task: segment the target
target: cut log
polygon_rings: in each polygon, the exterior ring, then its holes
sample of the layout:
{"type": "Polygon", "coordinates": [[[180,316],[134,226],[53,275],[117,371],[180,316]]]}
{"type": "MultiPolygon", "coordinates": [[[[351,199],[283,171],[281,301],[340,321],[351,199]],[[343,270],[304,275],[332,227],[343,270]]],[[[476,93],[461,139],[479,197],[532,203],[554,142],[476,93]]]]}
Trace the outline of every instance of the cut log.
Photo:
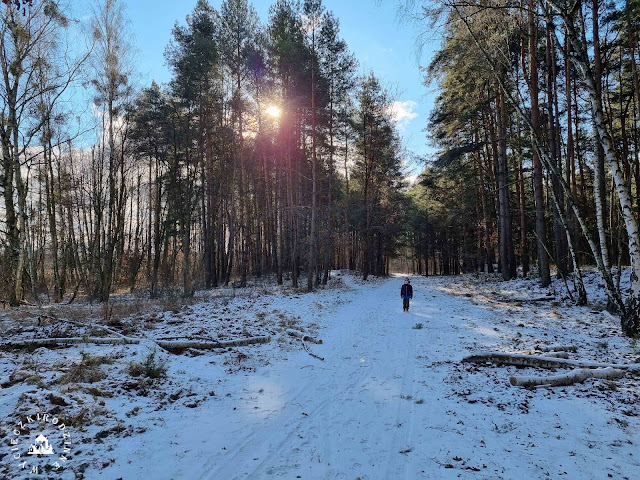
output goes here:
{"type": "Polygon", "coordinates": [[[86,343],[101,344],[136,344],[141,343],[139,339],[123,337],[116,338],[110,337],[62,337],[58,338],[46,338],[23,340],[11,340],[0,343],[0,349],[22,348],[27,347],[33,348],[57,346],[86,343]]]}
{"type": "Polygon", "coordinates": [[[262,344],[270,342],[271,338],[270,336],[260,336],[241,339],[211,342],[195,341],[183,341],[179,340],[173,341],[163,341],[159,340],[155,342],[159,347],[169,351],[178,351],[191,348],[196,349],[213,349],[243,346],[254,344],[262,344]]]}
{"type": "Polygon", "coordinates": [[[553,352],[548,352],[543,356],[547,357],[560,358],[564,359],[568,359],[569,357],[568,353],[565,351],[551,351],[553,352]]]}
{"type": "Polygon", "coordinates": [[[125,335],[104,325],[96,323],[95,324],[91,324],[84,322],[77,321],[66,318],[60,318],[53,314],[42,314],[38,316],[38,326],[46,322],[64,322],[85,328],[92,329],[98,328],[118,337],[123,338],[127,338],[125,335]]]}
{"type": "Polygon", "coordinates": [[[313,337],[304,334],[304,333],[297,330],[291,329],[287,329],[286,332],[291,336],[301,339],[301,340],[317,344],[323,344],[322,340],[318,340],[313,337]]]}
{"type": "Polygon", "coordinates": [[[566,374],[543,377],[521,376],[511,376],[509,380],[511,385],[527,387],[540,386],[566,386],[583,382],[589,378],[614,379],[624,376],[624,371],[616,368],[609,367],[607,368],[597,369],[581,368],[572,370],[566,374]]]}
{"type": "Polygon", "coordinates": [[[20,348],[29,347],[33,348],[58,346],[87,343],[100,344],[137,344],[145,342],[155,345],[168,351],[181,351],[189,348],[198,349],[214,349],[267,343],[271,341],[271,336],[260,336],[240,339],[212,342],[178,340],[170,341],[131,338],[127,337],[114,338],[112,337],[77,337],[36,339],[7,341],[0,343],[0,349],[20,348]]]}
{"type": "Polygon", "coordinates": [[[537,350],[545,352],[562,351],[567,351],[576,352],[578,349],[578,347],[573,345],[561,345],[555,344],[553,345],[543,346],[539,346],[539,345],[535,347],[536,349],[537,350]]]}
{"type": "Polygon", "coordinates": [[[550,357],[519,354],[513,354],[501,352],[483,352],[478,354],[469,356],[462,359],[463,362],[467,362],[481,364],[493,363],[501,365],[508,365],[554,369],[559,368],[606,368],[610,367],[630,371],[640,371],[640,364],[614,364],[574,360],[550,357]]]}
{"type": "MultiPolygon", "coordinates": [[[[561,351],[557,352],[553,351],[554,352],[546,352],[544,353],[544,357],[562,358],[566,359],[570,358],[567,352],[561,351]]],[[[539,355],[539,352],[535,351],[523,351],[522,354],[531,355],[539,355]]]]}
{"type": "Polygon", "coordinates": [[[496,300],[506,303],[534,303],[550,301],[556,300],[556,298],[552,296],[539,297],[535,298],[521,298],[505,297],[499,296],[501,297],[496,297],[496,300]]]}

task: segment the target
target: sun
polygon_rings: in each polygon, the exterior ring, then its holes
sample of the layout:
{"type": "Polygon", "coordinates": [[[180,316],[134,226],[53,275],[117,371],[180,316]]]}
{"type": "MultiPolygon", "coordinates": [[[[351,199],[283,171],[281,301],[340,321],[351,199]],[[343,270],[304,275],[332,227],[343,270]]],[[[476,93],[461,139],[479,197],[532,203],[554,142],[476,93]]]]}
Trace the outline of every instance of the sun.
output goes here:
{"type": "Polygon", "coordinates": [[[265,110],[268,115],[272,117],[276,118],[280,116],[281,112],[280,108],[274,105],[271,105],[265,110]]]}

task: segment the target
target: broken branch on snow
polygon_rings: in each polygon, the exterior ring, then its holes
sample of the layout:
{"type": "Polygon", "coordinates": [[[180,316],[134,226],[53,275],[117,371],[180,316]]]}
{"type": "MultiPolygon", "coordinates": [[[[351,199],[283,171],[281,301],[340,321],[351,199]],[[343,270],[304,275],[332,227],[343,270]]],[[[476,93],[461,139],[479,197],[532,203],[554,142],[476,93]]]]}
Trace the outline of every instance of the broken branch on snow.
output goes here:
{"type": "Polygon", "coordinates": [[[318,340],[313,337],[304,334],[304,333],[297,330],[291,329],[287,329],[286,332],[291,336],[301,339],[301,340],[306,341],[317,344],[323,344],[322,340],[318,340]]]}
{"type": "Polygon", "coordinates": [[[505,303],[534,303],[552,301],[556,300],[556,298],[552,296],[539,297],[535,298],[522,298],[512,297],[500,296],[495,298],[505,303]]]}
{"type": "Polygon", "coordinates": [[[0,349],[4,349],[30,347],[36,348],[43,347],[59,346],[85,343],[102,344],[136,344],[141,343],[139,339],[123,337],[116,338],[110,337],[60,337],[58,338],[44,338],[24,340],[11,340],[0,343],[0,349]]]}
{"type": "Polygon", "coordinates": [[[568,353],[565,351],[551,351],[553,352],[548,352],[543,356],[548,357],[559,358],[568,359],[569,357],[568,353]]]}
{"type": "Polygon", "coordinates": [[[324,361],[324,358],[317,355],[310,351],[303,339],[302,341],[302,344],[307,353],[311,356],[321,361],[324,361]]]}
{"type": "MultiPolygon", "coordinates": [[[[613,379],[622,377],[627,372],[640,372],[640,364],[611,364],[573,360],[549,356],[539,356],[498,352],[487,352],[466,357],[461,361],[482,364],[492,363],[499,365],[509,365],[526,367],[549,368],[547,369],[579,367],[567,373],[548,377],[530,376],[511,376],[509,380],[511,385],[527,387],[542,386],[565,386],[583,382],[589,378],[613,379]]],[[[552,352],[557,355],[565,352],[552,352]]]]}

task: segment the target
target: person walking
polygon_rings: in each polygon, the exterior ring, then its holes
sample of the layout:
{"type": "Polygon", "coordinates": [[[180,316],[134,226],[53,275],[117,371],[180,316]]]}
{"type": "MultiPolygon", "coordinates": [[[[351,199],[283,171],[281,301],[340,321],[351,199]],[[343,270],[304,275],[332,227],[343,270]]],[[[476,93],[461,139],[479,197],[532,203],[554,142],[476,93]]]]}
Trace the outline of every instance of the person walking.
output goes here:
{"type": "Polygon", "coordinates": [[[413,295],[413,290],[409,278],[406,278],[401,288],[401,297],[403,300],[403,311],[409,311],[409,302],[413,295]]]}

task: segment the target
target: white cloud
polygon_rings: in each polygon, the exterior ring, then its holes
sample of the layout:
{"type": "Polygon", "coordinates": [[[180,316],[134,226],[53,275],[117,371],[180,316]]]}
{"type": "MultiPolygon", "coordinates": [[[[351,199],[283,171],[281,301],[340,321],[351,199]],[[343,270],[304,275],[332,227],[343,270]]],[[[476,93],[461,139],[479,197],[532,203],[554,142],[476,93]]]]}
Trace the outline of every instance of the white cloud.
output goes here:
{"type": "Polygon", "coordinates": [[[406,178],[407,181],[409,186],[413,186],[414,185],[418,182],[420,174],[412,174],[412,175],[408,175],[406,178]]]}
{"type": "Polygon", "coordinates": [[[420,115],[413,110],[418,106],[415,101],[408,100],[403,102],[397,101],[392,102],[389,107],[393,118],[399,129],[405,129],[412,120],[420,115]]]}

